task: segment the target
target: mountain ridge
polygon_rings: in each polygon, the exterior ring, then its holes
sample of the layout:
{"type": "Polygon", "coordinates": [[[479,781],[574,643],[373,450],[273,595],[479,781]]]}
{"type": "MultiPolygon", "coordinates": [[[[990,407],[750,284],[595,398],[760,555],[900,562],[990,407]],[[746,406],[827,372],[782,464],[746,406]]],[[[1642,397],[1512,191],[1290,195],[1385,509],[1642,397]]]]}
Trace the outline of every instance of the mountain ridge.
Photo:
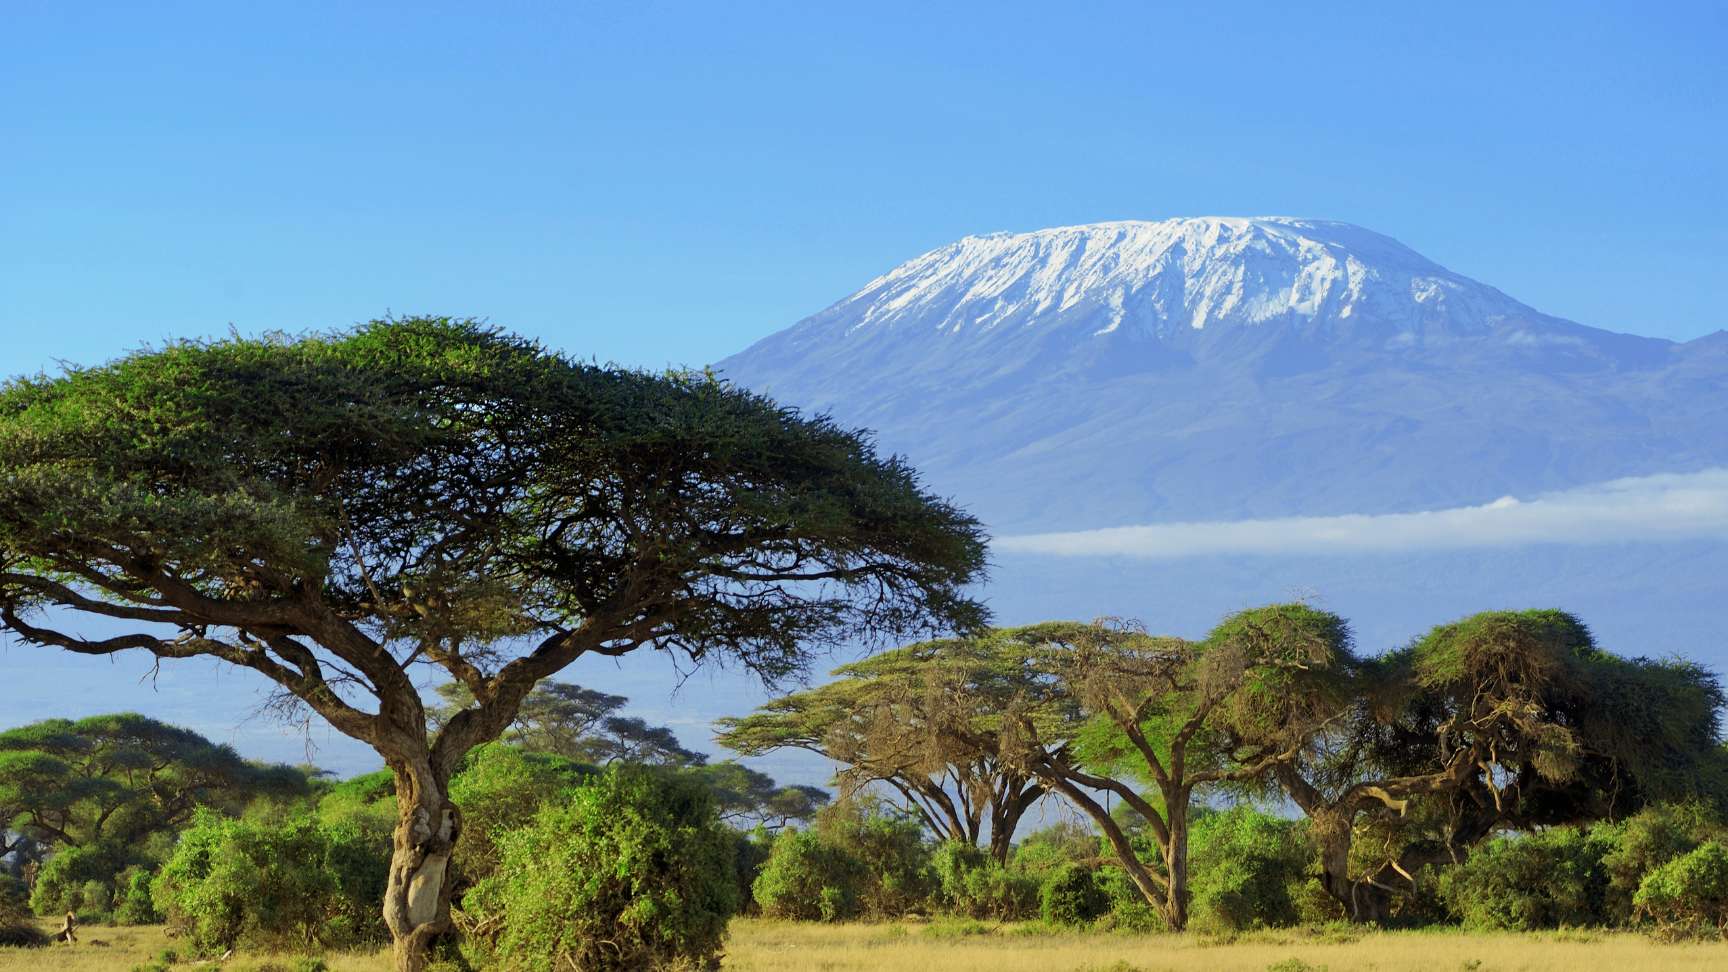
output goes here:
{"type": "Polygon", "coordinates": [[[938,488],[973,507],[997,528],[1034,531],[1188,519],[1399,511],[1475,502],[1655,472],[1694,470],[1728,462],[1728,358],[1708,338],[1683,344],[1602,330],[1543,313],[1492,287],[1446,269],[1388,236],[1345,223],[1289,217],[1201,217],[1156,221],[1124,221],[967,237],[908,260],[828,307],[716,365],[723,375],[787,402],[876,429],[885,448],[906,454],[938,488]]]}

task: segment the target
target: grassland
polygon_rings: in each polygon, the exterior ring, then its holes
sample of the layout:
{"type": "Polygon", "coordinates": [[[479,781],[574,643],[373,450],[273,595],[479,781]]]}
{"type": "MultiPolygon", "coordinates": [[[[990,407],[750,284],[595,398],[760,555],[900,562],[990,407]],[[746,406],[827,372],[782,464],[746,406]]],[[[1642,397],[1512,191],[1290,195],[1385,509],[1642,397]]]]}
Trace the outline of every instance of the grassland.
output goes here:
{"type": "MultiPolygon", "coordinates": [[[[1483,935],[1454,932],[1385,932],[1333,935],[1265,933],[1227,942],[1196,936],[1046,933],[1037,926],[998,926],[954,922],[824,926],[743,920],[735,922],[724,968],[741,972],[883,972],[887,970],[940,970],[944,972],[1346,972],[1699,972],[1728,969],[1728,943],[1663,944],[1629,934],[1582,932],[1483,935]]],[[[0,972],[123,972],[173,946],[161,928],[87,927],[78,945],[33,950],[0,949],[0,972]]],[[[332,972],[385,972],[389,965],[384,953],[323,956],[332,972]]],[[[293,970],[293,956],[244,954],[224,965],[225,972],[246,972],[261,967],[293,970]]],[[[201,968],[186,961],[177,969],[201,968]]]]}

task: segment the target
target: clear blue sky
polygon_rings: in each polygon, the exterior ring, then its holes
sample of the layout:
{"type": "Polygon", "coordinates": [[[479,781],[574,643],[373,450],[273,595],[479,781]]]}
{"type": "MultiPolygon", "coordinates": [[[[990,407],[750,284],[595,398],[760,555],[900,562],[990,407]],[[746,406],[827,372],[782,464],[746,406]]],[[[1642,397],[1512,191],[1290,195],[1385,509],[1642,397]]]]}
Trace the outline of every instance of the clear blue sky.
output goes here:
{"type": "Polygon", "coordinates": [[[1291,214],[1343,219],[1378,229],[1542,309],[1594,325],[1684,339],[1728,326],[1727,4],[1029,3],[102,4],[6,2],[0,39],[0,372],[32,371],[60,358],[89,363],[161,336],[337,326],[392,311],[484,316],[585,356],[648,365],[711,362],[831,302],[897,262],[967,233],[1112,219],[1204,214],[1291,214]]]}

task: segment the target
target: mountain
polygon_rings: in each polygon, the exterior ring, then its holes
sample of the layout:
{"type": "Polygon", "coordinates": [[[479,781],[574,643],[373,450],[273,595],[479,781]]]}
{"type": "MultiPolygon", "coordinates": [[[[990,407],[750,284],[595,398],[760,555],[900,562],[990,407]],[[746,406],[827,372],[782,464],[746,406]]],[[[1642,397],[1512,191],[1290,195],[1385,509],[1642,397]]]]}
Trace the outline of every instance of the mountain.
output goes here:
{"type": "Polygon", "coordinates": [[[843,300],[717,364],[724,376],[788,402],[876,430],[885,448],[906,454],[938,490],[953,495],[1002,533],[1192,520],[1426,510],[1657,472],[1684,472],[1728,463],[1728,334],[1682,344],[1596,329],[1541,313],[1493,288],[1448,270],[1387,236],[1339,222],[1267,217],[1118,222],[968,237],[903,263],[843,300]]]}

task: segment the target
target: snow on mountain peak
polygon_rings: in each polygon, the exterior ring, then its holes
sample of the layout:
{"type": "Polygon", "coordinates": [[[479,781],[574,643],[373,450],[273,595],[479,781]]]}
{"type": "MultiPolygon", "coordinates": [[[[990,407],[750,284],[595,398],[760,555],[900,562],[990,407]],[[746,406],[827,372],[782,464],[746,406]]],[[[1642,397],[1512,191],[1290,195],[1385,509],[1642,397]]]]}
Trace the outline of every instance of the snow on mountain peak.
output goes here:
{"type": "Polygon", "coordinates": [[[1122,221],[966,237],[901,264],[816,318],[845,320],[847,332],[910,327],[954,334],[979,334],[1012,327],[1073,327],[1104,335],[1126,327],[1170,337],[1182,331],[1279,322],[1356,321],[1407,333],[1444,321],[1447,330],[1478,331],[1502,318],[1540,316],[1495,290],[1451,272],[1390,238],[1346,223],[1284,217],[1201,217],[1145,221],[1122,221]]]}

